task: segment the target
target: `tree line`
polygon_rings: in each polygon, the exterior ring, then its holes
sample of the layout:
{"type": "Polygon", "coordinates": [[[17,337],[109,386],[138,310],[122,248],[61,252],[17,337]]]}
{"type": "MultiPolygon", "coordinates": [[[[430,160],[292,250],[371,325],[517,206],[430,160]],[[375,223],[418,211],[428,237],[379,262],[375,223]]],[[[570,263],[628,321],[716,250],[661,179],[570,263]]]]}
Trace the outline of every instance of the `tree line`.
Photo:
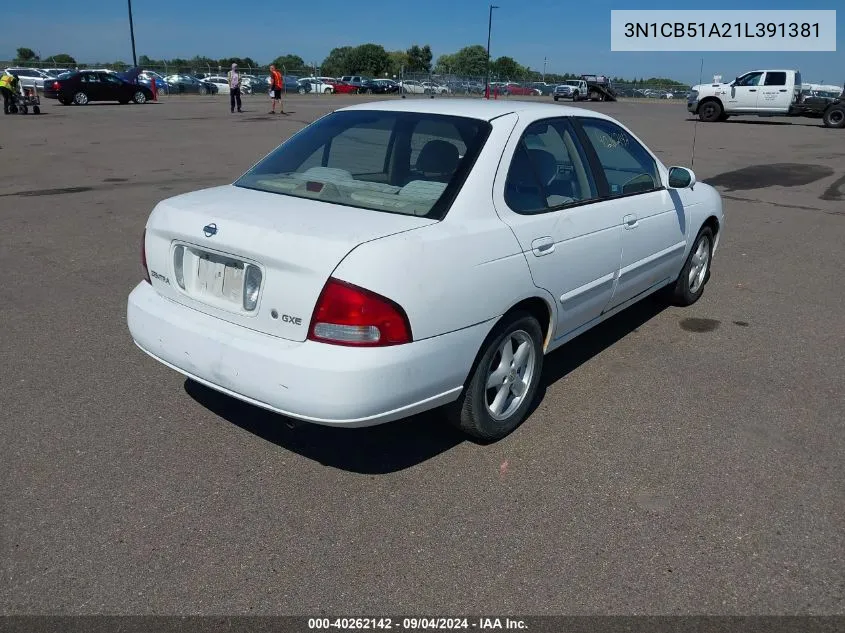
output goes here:
{"type": "MultiPolygon", "coordinates": [[[[290,73],[315,71],[324,76],[363,75],[372,77],[429,73],[470,77],[483,77],[487,70],[487,52],[485,47],[479,44],[464,47],[454,53],[440,55],[434,62],[431,46],[414,44],[405,50],[388,51],[381,45],[369,43],[356,46],[334,47],[322,62],[307,61],[297,54],[284,54],[269,62],[290,73]]],[[[155,59],[142,54],[138,59],[140,67],[173,68],[175,72],[201,72],[209,68],[216,73],[218,68],[225,71],[235,62],[241,69],[266,67],[250,57],[233,57],[217,59],[201,56],[191,58],[155,59]]],[[[559,82],[580,77],[580,73],[544,73],[521,64],[510,56],[501,56],[490,61],[491,78],[502,80],[559,82]]],[[[659,86],[683,86],[682,82],[660,77],[629,79],[613,77],[613,83],[659,86]]],[[[31,48],[18,48],[16,64],[42,61],[31,48]]],[[[45,59],[59,65],[75,65],[76,61],[69,55],[59,54],[45,59]]],[[[129,66],[120,60],[107,65],[120,69],[129,66]]]]}

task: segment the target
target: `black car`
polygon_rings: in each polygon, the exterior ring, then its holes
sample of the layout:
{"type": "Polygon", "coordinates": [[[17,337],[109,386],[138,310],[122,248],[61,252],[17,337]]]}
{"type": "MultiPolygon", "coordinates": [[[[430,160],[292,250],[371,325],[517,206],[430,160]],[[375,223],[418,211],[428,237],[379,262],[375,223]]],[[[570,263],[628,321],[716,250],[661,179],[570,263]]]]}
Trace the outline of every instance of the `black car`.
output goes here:
{"type": "Polygon", "coordinates": [[[133,101],[138,104],[142,104],[153,98],[151,90],[145,86],[128,82],[114,73],[82,70],[63,74],[53,81],[45,81],[44,96],[51,99],[56,99],[64,105],[85,105],[93,101],[114,101],[124,104],[133,101]]]}
{"type": "Polygon", "coordinates": [[[189,75],[177,75],[166,78],[169,85],[169,92],[172,94],[187,94],[192,93],[202,95],[218,93],[218,87],[213,83],[201,80],[189,75]]]}
{"type": "Polygon", "coordinates": [[[368,94],[384,94],[399,93],[399,86],[395,81],[388,79],[364,79],[358,87],[358,92],[368,94]]]}

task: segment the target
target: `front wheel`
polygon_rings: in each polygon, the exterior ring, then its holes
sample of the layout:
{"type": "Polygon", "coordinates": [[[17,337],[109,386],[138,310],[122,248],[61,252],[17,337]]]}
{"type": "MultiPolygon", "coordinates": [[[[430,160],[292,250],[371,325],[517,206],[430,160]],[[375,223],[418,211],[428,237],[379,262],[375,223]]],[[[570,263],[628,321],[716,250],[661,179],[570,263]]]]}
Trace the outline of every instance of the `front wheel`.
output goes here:
{"type": "Polygon", "coordinates": [[[699,233],[682,270],[674,286],[672,293],[673,303],[679,306],[689,306],[696,302],[703,293],[704,287],[710,276],[710,265],[712,260],[713,242],[713,233],[710,227],[705,226],[699,233]]]}
{"type": "Polygon", "coordinates": [[[458,400],[450,405],[447,411],[451,423],[464,432],[479,439],[489,441],[501,439],[518,427],[526,417],[537,391],[543,367],[543,332],[537,319],[527,312],[517,311],[501,320],[487,338],[473,367],[467,384],[458,400]]]}
{"type": "Polygon", "coordinates": [[[37,105],[33,107],[33,113],[37,115],[38,115],[41,113],[40,106],[37,106],[37,105]]]}
{"type": "Polygon", "coordinates": [[[714,100],[703,102],[699,107],[699,119],[703,122],[715,122],[719,121],[723,113],[723,110],[720,104],[714,100]]]}
{"type": "Polygon", "coordinates": [[[579,94],[577,91],[573,93],[572,99],[573,103],[578,101],[579,99],[579,94]]]}
{"type": "Polygon", "coordinates": [[[559,99],[560,98],[556,95],[553,97],[554,101],[558,101],[559,99]]]}
{"type": "Polygon", "coordinates": [[[307,93],[306,92],[305,88],[301,87],[298,89],[298,93],[302,95],[303,94],[307,93]]]}
{"type": "Polygon", "coordinates": [[[143,104],[147,101],[146,96],[143,92],[139,90],[133,96],[133,101],[137,104],[143,104]]]}
{"type": "Polygon", "coordinates": [[[200,86],[198,89],[198,94],[203,96],[207,94],[208,93],[208,89],[204,86],[200,86]]]}
{"type": "Polygon", "coordinates": [[[834,128],[841,128],[845,127],[845,105],[839,104],[828,108],[823,115],[823,123],[825,127],[834,128]]]}

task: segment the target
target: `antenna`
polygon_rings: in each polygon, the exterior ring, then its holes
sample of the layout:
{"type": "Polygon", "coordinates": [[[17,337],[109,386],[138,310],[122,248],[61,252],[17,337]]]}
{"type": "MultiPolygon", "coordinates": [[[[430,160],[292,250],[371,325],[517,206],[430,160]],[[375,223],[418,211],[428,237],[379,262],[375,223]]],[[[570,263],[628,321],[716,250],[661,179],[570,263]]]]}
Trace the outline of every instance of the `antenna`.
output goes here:
{"type": "MultiPolygon", "coordinates": [[[[694,136],[692,146],[692,151],[690,169],[694,168],[695,145],[697,136],[697,127],[699,120],[697,117],[694,124],[694,136]]],[[[703,72],[703,63],[704,61],[702,56],[701,63],[699,81],[699,86],[702,82],[703,72]]]]}

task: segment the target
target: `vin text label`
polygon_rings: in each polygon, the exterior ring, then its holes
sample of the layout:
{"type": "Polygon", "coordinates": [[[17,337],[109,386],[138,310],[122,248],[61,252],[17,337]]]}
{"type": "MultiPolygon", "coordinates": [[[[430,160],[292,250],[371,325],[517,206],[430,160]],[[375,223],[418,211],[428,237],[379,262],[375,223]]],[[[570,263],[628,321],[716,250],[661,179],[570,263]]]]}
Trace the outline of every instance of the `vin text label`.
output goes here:
{"type": "Polygon", "coordinates": [[[612,10],[611,15],[611,51],[783,51],[787,52],[810,51],[836,51],[836,10],[612,10]]]}

